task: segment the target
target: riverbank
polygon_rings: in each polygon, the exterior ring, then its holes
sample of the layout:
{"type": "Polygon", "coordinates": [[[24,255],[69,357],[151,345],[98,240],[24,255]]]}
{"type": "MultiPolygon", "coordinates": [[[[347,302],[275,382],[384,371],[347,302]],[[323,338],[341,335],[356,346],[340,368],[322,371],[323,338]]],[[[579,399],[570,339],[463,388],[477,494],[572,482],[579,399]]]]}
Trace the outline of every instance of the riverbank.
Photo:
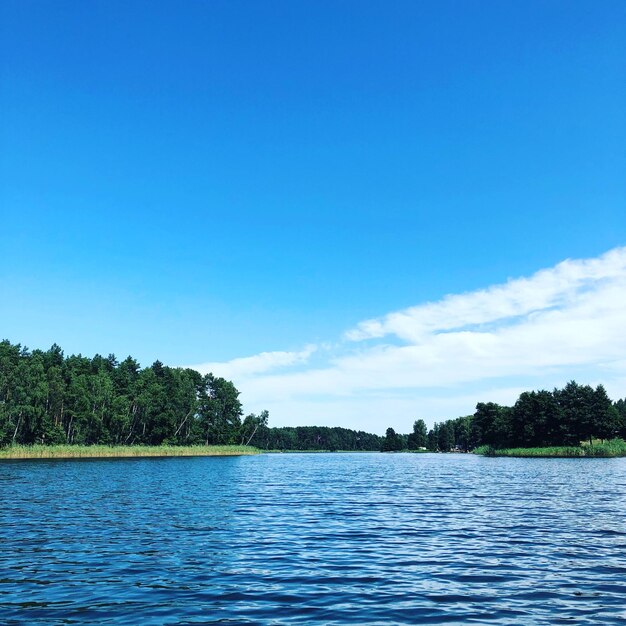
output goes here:
{"type": "Polygon", "coordinates": [[[585,458],[599,458],[626,457],[626,442],[621,439],[615,439],[601,443],[595,443],[591,445],[548,447],[526,448],[497,449],[490,446],[482,446],[476,449],[473,453],[484,456],[495,457],[518,457],[529,458],[533,457],[542,458],[585,458]]]}
{"type": "Polygon", "coordinates": [[[0,459],[52,459],[75,458],[158,457],[213,456],[231,456],[260,454],[258,449],[248,446],[170,446],[166,445],[158,446],[111,446],[97,445],[91,446],[69,445],[54,445],[50,446],[40,445],[27,446],[21,445],[0,448],[0,459]]]}

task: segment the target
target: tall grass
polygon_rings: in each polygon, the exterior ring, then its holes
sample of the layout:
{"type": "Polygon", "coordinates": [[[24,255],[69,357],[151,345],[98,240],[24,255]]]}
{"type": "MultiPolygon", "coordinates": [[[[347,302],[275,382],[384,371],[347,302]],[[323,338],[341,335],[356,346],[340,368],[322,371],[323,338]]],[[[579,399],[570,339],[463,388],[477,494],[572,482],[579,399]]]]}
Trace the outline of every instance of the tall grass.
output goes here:
{"type": "Polygon", "coordinates": [[[229,456],[259,454],[258,449],[248,446],[171,446],[167,445],[155,446],[113,446],[95,445],[91,446],[69,445],[54,445],[50,446],[40,445],[27,446],[23,445],[15,445],[0,449],[0,459],[75,458],[126,457],[155,457],[188,456],[229,456]]]}
{"type": "Polygon", "coordinates": [[[594,457],[615,457],[626,456],[626,442],[622,439],[614,439],[609,441],[591,444],[592,445],[527,448],[497,449],[490,446],[482,446],[473,451],[474,453],[485,456],[502,457],[559,457],[568,458],[585,457],[589,458],[594,457]]]}

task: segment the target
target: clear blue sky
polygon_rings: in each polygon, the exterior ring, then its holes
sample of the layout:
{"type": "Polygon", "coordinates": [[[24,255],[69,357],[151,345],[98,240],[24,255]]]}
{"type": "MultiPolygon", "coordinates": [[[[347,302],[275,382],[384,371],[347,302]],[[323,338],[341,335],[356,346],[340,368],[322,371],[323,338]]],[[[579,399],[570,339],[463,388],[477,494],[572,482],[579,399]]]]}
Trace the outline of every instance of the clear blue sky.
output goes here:
{"type": "Polygon", "coordinates": [[[158,357],[168,365],[219,362],[268,351],[298,351],[306,345],[333,342],[364,319],[527,275],[565,259],[595,257],[626,242],[626,3],[622,1],[367,2],[190,0],[185,2],[4,0],[0,5],[0,220],[0,336],[35,348],[58,342],[67,352],[131,354],[147,365],[158,357]]]}

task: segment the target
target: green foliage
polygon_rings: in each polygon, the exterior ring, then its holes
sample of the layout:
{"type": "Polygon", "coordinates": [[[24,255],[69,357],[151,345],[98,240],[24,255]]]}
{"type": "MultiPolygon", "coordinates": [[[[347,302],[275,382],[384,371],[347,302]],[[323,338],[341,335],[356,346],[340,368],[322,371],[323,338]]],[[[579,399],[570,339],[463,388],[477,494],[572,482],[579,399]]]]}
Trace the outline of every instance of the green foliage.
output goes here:
{"type": "Polygon", "coordinates": [[[616,423],[618,431],[620,437],[626,439],[626,400],[621,399],[613,404],[614,414],[616,417],[616,423]]]}
{"type": "Polygon", "coordinates": [[[475,447],[472,443],[472,438],[473,416],[465,416],[439,423],[435,423],[433,427],[428,433],[426,440],[426,446],[429,450],[434,452],[467,451],[475,447]]]}
{"type": "Polygon", "coordinates": [[[448,421],[441,424],[439,428],[438,433],[437,441],[438,449],[445,452],[450,451],[454,446],[454,427],[451,421],[448,421]]]}
{"type": "Polygon", "coordinates": [[[423,419],[419,419],[414,422],[413,431],[407,438],[407,445],[410,450],[416,450],[426,447],[428,442],[427,429],[426,423],[423,419]]]}
{"type": "Polygon", "coordinates": [[[386,434],[382,441],[381,451],[386,452],[397,451],[401,451],[403,448],[403,440],[401,436],[396,433],[394,429],[390,427],[386,430],[386,434]]]}
{"type": "MultiPolygon", "coordinates": [[[[428,435],[428,446],[431,451],[471,450],[484,455],[490,455],[503,450],[536,450],[559,449],[553,455],[576,456],[601,456],[611,447],[599,447],[595,444],[590,448],[580,451],[581,444],[599,439],[604,441],[626,436],[626,401],[622,400],[612,403],[603,386],[599,385],[595,388],[570,381],[562,390],[523,392],[512,408],[490,402],[477,404],[474,415],[447,421],[435,425],[428,435]]],[[[526,451],[525,456],[533,455],[526,451]]]]}
{"type": "Polygon", "coordinates": [[[493,446],[489,445],[481,445],[474,449],[472,452],[477,455],[486,456],[495,456],[497,450],[493,446]]]}
{"type": "Polygon", "coordinates": [[[508,407],[504,407],[492,402],[487,403],[478,403],[474,417],[475,428],[480,434],[480,440],[482,444],[503,446],[508,445],[512,438],[511,427],[511,409],[508,407]]]}
{"type": "Polygon", "coordinates": [[[432,429],[428,432],[427,441],[427,446],[428,450],[433,452],[438,451],[439,447],[439,424],[435,423],[432,429]]]}
{"type": "MultiPolygon", "coordinates": [[[[377,451],[381,449],[382,443],[382,438],[374,434],[338,427],[323,427],[313,426],[291,427],[279,427],[269,428],[262,418],[261,422],[249,442],[253,445],[264,450],[299,451],[377,451]]],[[[243,428],[250,428],[246,423],[248,417],[244,420],[243,428]]],[[[263,413],[259,416],[253,416],[256,420],[263,417],[263,413]]]]}
{"type": "Polygon", "coordinates": [[[95,445],[91,446],[69,445],[40,445],[36,444],[31,446],[17,445],[6,447],[0,450],[0,459],[55,458],[89,458],[112,457],[151,457],[174,456],[223,456],[259,454],[258,449],[248,446],[182,446],[163,445],[155,446],[115,446],[95,445]]]}
{"type": "Polygon", "coordinates": [[[194,370],[168,367],[158,361],[143,370],[131,356],[119,363],[114,355],[89,358],[78,355],[64,356],[60,347],[55,344],[48,351],[28,350],[5,340],[0,343],[0,446],[21,445],[137,445],[158,446],[164,443],[176,445],[212,444],[225,445],[239,443],[244,435],[241,419],[242,410],[238,391],[231,382],[210,374],[203,376],[194,370]]]}
{"type": "Polygon", "coordinates": [[[524,441],[530,446],[544,446],[551,442],[558,442],[563,438],[564,432],[562,428],[563,420],[563,410],[554,394],[543,390],[538,392],[526,392],[522,393],[513,408],[511,415],[511,440],[517,442],[524,441]]]}
{"type": "Polygon", "coordinates": [[[229,444],[234,443],[241,430],[241,421],[242,409],[240,401],[238,400],[239,392],[231,382],[224,379],[215,377],[211,373],[203,379],[203,385],[200,395],[201,399],[199,411],[199,415],[203,430],[206,445],[213,444],[229,444]]]}
{"type": "Polygon", "coordinates": [[[269,416],[268,411],[263,411],[258,416],[254,414],[250,414],[245,417],[240,430],[241,445],[248,445],[256,435],[260,428],[267,428],[269,416]]]}
{"type": "Polygon", "coordinates": [[[626,442],[622,439],[617,438],[606,442],[596,443],[580,446],[558,446],[509,448],[499,449],[488,446],[482,446],[473,451],[474,453],[485,456],[532,457],[611,457],[626,456],[626,442]]]}

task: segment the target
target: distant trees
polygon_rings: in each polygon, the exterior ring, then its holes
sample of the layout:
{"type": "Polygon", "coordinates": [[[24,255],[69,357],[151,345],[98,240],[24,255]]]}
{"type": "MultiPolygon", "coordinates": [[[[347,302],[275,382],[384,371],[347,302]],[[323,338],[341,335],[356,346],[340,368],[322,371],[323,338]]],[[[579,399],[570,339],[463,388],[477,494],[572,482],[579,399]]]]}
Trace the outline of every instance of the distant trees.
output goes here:
{"type": "Polygon", "coordinates": [[[414,450],[427,447],[427,427],[425,422],[423,419],[419,419],[414,422],[413,428],[413,432],[408,435],[407,440],[408,448],[414,450]]]}
{"type": "MultiPolygon", "coordinates": [[[[266,450],[323,450],[334,451],[338,450],[349,451],[377,451],[381,449],[382,438],[377,435],[361,431],[338,427],[323,427],[313,426],[291,427],[268,427],[266,422],[261,421],[256,428],[256,431],[250,440],[250,444],[266,450]]],[[[252,421],[246,428],[252,428],[252,421]]]]}
{"type": "Polygon", "coordinates": [[[205,443],[224,444],[233,443],[233,436],[239,433],[241,429],[242,406],[238,398],[239,392],[231,382],[221,378],[217,378],[208,373],[203,380],[203,387],[200,394],[200,403],[199,418],[204,435],[205,443]]]}
{"type": "Polygon", "coordinates": [[[511,409],[508,407],[504,407],[492,402],[486,403],[478,403],[473,418],[472,426],[475,432],[475,438],[481,442],[481,444],[494,445],[500,444],[505,446],[509,444],[511,440],[511,409]]]}
{"type": "Polygon", "coordinates": [[[522,393],[512,409],[510,435],[511,439],[516,442],[521,441],[525,442],[528,447],[539,447],[549,445],[549,442],[563,441],[564,431],[562,427],[563,419],[563,411],[554,393],[543,390],[522,393]]]}
{"type": "Polygon", "coordinates": [[[428,449],[434,451],[447,451],[451,449],[470,450],[483,444],[501,448],[510,447],[536,447],[570,445],[577,445],[586,440],[609,439],[618,436],[626,437],[626,400],[620,400],[613,404],[603,386],[599,384],[596,388],[571,381],[562,389],[522,392],[513,407],[502,406],[492,402],[478,403],[474,415],[435,424],[427,436],[428,449]]]}
{"type": "Polygon", "coordinates": [[[615,410],[615,417],[618,427],[620,437],[626,438],[626,399],[620,399],[612,406],[615,410]]]}
{"type": "Polygon", "coordinates": [[[386,429],[386,434],[382,442],[381,450],[385,452],[394,451],[400,451],[404,448],[402,437],[396,433],[394,429],[390,427],[386,429]]]}
{"type": "Polygon", "coordinates": [[[453,420],[455,448],[464,451],[468,451],[474,448],[471,433],[471,428],[473,416],[464,416],[453,420]]]}
{"type": "Polygon", "coordinates": [[[269,418],[269,414],[266,410],[261,412],[258,416],[254,414],[250,414],[245,417],[240,429],[240,445],[249,445],[260,427],[267,427],[269,418]]]}

